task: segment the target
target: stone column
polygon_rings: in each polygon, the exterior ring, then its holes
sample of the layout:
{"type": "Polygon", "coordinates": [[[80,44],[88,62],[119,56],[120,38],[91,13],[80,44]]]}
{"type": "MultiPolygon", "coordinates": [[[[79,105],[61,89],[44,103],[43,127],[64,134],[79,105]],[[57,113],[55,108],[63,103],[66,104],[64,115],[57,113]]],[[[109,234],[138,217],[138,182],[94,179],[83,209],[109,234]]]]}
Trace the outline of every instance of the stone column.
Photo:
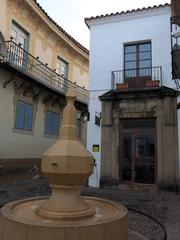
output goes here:
{"type": "Polygon", "coordinates": [[[112,127],[113,123],[112,116],[112,102],[110,101],[103,101],[102,104],[102,117],[101,136],[101,175],[100,184],[101,186],[108,185],[112,185],[112,140],[112,127]]]}
{"type": "Polygon", "coordinates": [[[157,100],[156,111],[156,183],[157,183],[161,181],[163,177],[163,153],[162,155],[163,149],[163,137],[162,133],[163,115],[163,100],[161,99],[160,98],[158,102],[157,100]]]}
{"type": "Polygon", "coordinates": [[[120,145],[119,141],[120,135],[120,125],[119,110],[113,110],[113,120],[112,137],[112,173],[113,185],[119,185],[119,157],[120,145]]]}
{"type": "Polygon", "coordinates": [[[177,142],[178,144],[177,127],[177,117],[176,102],[176,98],[172,97],[166,97],[165,99],[164,97],[163,108],[163,115],[164,115],[162,127],[162,155],[163,159],[162,174],[162,179],[160,182],[160,188],[176,191],[177,189],[177,184],[179,176],[178,175],[178,169],[179,165],[178,160],[178,149],[177,142]]]}

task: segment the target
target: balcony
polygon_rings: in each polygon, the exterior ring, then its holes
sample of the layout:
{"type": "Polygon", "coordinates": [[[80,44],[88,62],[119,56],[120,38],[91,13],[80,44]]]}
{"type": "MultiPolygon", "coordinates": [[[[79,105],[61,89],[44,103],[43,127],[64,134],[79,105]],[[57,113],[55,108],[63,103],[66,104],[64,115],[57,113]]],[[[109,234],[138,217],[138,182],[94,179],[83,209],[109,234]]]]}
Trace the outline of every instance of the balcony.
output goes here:
{"type": "Polygon", "coordinates": [[[136,69],[122,70],[112,71],[111,76],[112,89],[120,91],[124,91],[145,90],[159,88],[162,86],[162,67],[158,66],[159,67],[144,68],[136,69]]]}
{"type": "Polygon", "coordinates": [[[178,90],[180,87],[180,16],[176,16],[178,17],[172,17],[171,20],[171,37],[172,55],[172,79],[175,80],[178,90]]]}
{"type": "Polygon", "coordinates": [[[31,78],[35,80],[39,83],[63,95],[65,95],[68,87],[72,86],[74,89],[76,93],[77,97],[77,101],[87,105],[88,101],[88,91],[65,78],[54,71],[52,70],[46,65],[41,62],[38,57],[36,58],[23,49],[23,48],[12,41],[7,41],[6,43],[7,49],[7,53],[5,57],[1,60],[1,63],[9,66],[18,71],[31,78]]]}

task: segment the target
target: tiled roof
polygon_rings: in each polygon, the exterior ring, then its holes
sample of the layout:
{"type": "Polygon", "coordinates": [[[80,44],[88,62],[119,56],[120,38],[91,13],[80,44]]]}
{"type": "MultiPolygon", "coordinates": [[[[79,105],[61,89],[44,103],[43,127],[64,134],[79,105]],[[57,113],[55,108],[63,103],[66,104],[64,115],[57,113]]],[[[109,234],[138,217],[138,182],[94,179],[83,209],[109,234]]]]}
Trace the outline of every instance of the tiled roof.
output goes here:
{"type": "Polygon", "coordinates": [[[62,34],[63,34],[73,43],[79,48],[85,52],[85,53],[89,54],[89,50],[82,45],[77,41],[70,35],[60,26],[51,18],[48,14],[41,6],[37,1],[38,0],[33,0],[42,13],[53,23],[55,27],[57,27],[60,32],[62,32],[62,34]]]}
{"type": "Polygon", "coordinates": [[[139,12],[151,10],[160,8],[170,6],[170,4],[167,3],[163,4],[157,5],[146,7],[135,9],[124,11],[108,14],[95,16],[96,17],[85,18],[85,22],[88,27],[87,21],[95,20],[98,19],[96,20],[103,18],[115,16],[119,16],[133,13],[137,13],[139,12]]]}

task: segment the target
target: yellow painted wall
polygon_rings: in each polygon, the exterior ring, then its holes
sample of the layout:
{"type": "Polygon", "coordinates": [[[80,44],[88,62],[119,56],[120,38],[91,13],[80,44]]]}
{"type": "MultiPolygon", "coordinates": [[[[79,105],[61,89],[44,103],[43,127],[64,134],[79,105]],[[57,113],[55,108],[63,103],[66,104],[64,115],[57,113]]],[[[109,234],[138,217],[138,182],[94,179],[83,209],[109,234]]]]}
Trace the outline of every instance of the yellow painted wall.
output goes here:
{"type": "MultiPolygon", "coordinates": [[[[0,13],[0,29],[3,33],[7,41],[10,39],[10,27],[13,20],[29,33],[29,51],[34,57],[38,56],[43,63],[48,63],[48,65],[52,70],[56,69],[57,58],[58,56],[68,62],[69,68],[68,76],[69,80],[75,82],[82,87],[85,86],[87,89],[88,85],[88,55],[84,52],[82,55],[82,50],[78,49],[78,47],[74,48],[71,47],[72,42],[69,39],[69,43],[63,40],[64,39],[59,36],[49,27],[48,22],[43,22],[41,18],[27,5],[26,1],[18,0],[1,0],[0,13]]],[[[29,2],[33,2],[32,0],[28,0],[29,2]]]]}
{"type": "Polygon", "coordinates": [[[7,8],[6,3],[7,5],[7,1],[5,0],[1,0],[0,5],[0,30],[5,37],[7,36],[6,25],[6,17],[7,13],[6,12],[7,8]]]}

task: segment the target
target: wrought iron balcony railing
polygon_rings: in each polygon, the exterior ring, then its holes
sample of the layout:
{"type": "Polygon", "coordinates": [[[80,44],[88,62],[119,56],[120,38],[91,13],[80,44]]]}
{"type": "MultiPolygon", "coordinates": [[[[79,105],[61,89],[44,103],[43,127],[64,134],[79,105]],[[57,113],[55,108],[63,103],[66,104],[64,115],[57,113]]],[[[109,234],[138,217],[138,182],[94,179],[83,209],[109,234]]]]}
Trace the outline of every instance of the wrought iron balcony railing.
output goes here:
{"type": "Polygon", "coordinates": [[[62,76],[57,73],[49,68],[48,66],[39,61],[39,58],[36,58],[23,49],[23,48],[12,41],[8,41],[6,42],[7,46],[7,55],[3,58],[3,62],[7,63],[9,65],[13,68],[34,79],[38,82],[64,95],[65,95],[66,92],[68,87],[70,86],[74,87],[77,97],[77,101],[87,104],[88,102],[88,92],[86,89],[79,86],[62,76]]]}
{"type": "Polygon", "coordinates": [[[162,68],[163,67],[159,66],[158,67],[144,68],[135,69],[123,70],[112,71],[111,75],[112,77],[111,81],[112,85],[112,89],[121,90],[121,91],[136,90],[151,89],[158,88],[162,86],[162,68]]]}

